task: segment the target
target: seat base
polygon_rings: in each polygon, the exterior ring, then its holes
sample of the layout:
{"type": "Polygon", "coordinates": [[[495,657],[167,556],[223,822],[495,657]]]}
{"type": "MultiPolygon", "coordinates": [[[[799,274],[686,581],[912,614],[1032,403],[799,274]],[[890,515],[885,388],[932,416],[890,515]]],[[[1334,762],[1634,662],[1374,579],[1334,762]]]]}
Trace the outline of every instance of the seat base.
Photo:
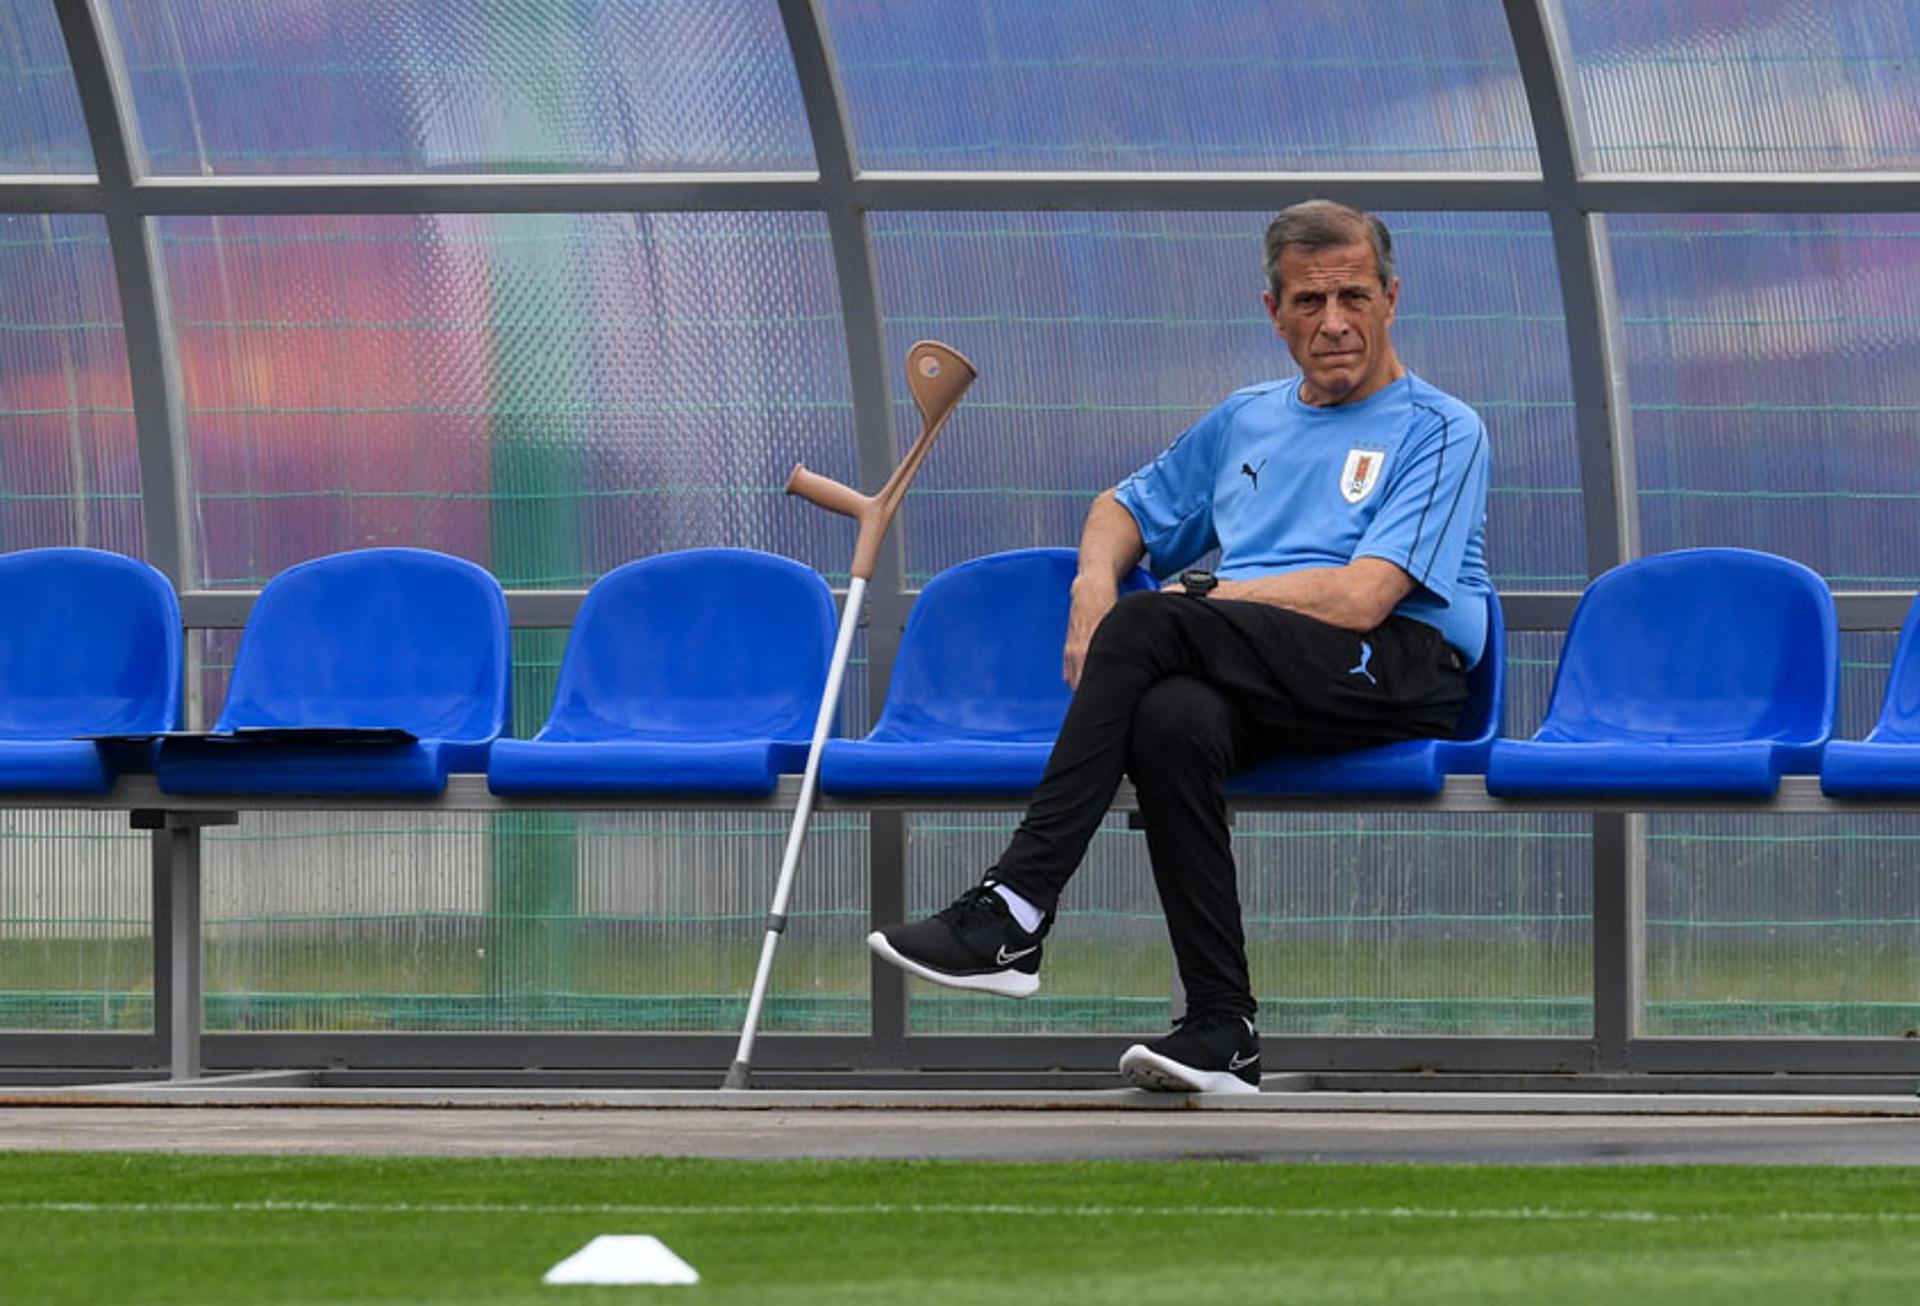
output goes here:
{"type": "Polygon", "coordinates": [[[502,740],[495,743],[488,764],[489,790],[500,796],[587,794],[610,795],[683,795],[722,794],[764,796],[774,793],[782,770],[803,768],[806,746],[771,740],[705,741],[623,740],[585,741],[502,740]]]}
{"type": "Polygon", "coordinates": [[[187,795],[273,795],[308,794],[384,796],[434,796],[444,792],[451,762],[440,740],[423,740],[410,744],[306,744],[228,737],[163,740],[156,765],[157,784],[163,793],[187,795]]]}
{"type": "Polygon", "coordinates": [[[1785,765],[1781,745],[1766,741],[1689,744],[1618,742],[1531,741],[1496,741],[1488,761],[1486,783],[1488,793],[1504,797],[1639,797],[1766,798],[1776,794],[1785,765]]]}
{"type": "Polygon", "coordinates": [[[1839,741],[1829,744],[1825,752],[1821,773],[1821,789],[1828,797],[1848,799],[1905,798],[1920,797],[1920,743],[1866,741],[1839,741]]]}
{"type": "Polygon", "coordinates": [[[112,788],[114,777],[113,770],[107,765],[101,747],[92,741],[58,740],[0,740],[0,793],[103,793],[112,788]]]}
{"type": "Polygon", "coordinates": [[[1278,757],[1230,777],[1226,788],[1229,795],[1246,796],[1292,795],[1315,796],[1372,796],[1432,797],[1442,793],[1447,773],[1466,764],[1458,755],[1466,747],[1449,741],[1428,739],[1407,741],[1344,753],[1278,757]]]}
{"type": "Polygon", "coordinates": [[[1025,796],[1039,784],[1052,750],[1052,741],[1032,742],[961,740],[917,742],[860,740],[829,740],[824,749],[820,776],[822,792],[838,796],[904,795],[1025,796]]]}

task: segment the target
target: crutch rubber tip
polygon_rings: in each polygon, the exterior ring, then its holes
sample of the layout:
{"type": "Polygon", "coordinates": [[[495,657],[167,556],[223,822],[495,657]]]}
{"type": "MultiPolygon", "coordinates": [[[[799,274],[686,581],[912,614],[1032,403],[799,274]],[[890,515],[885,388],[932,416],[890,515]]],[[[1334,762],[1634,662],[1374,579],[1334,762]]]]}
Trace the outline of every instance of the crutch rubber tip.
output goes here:
{"type": "Polygon", "coordinates": [[[722,1085],[722,1090],[744,1090],[750,1088],[751,1067],[746,1061],[734,1060],[728,1070],[722,1085]]]}

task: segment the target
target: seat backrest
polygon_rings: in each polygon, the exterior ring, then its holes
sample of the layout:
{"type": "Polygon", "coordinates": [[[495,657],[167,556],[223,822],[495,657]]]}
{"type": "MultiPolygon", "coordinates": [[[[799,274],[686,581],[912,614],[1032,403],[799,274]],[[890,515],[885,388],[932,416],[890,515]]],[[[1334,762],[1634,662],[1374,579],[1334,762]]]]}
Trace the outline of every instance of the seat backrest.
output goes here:
{"type": "Polygon", "coordinates": [[[1909,609],[1895,652],[1886,692],[1878,722],[1870,738],[1877,741],[1920,743],[1920,594],[1909,609]]]}
{"type": "Polygon", "coordinates": [[[137,733],[173,729],[179,724],[182,687],[183,634],[177,597],[165,576],[144,562],[100,550],[61,547],[36,549],[0,555],[0,739],[64,739],[80,734],[137,733]]]}
{"type": "Polygon", "coordinates": [[[1650,556],[1615,568],[1591,582],[1570,623],[1540,739],[1696,743],[1766,740],[1817,752],[1831,734],[1837,698],[1838,622],[1828,586],[1815,572],[1791,560],[1747,549],[1705,548],[1650,556]]]}
{"type": "Polygon", "coordinates": [[[1505,701],[1505,669],[1506,655],[1504,615],[1498,593],[1489,589],[1487,597],[1487,632],[1481,659],[1468,674],[1468,697],[1454,735],[1456,741],[1490,747],[1503,728],[1505,701]]]}
{"type": "MultiPolygon", "coordinates": [[[[1070,548],[1036,548],[999,553],[961,563],[935,576],[923,589],[909,616],[890,681],[886,705],[873,734],[876,739],[916,741],[957,736],[1016,742],[1048,742],[1057,734],[1072,694],[1062,678],[1060,663],[1078,554],[1070,548]]],[[[1154,587],[1148,574],[1136,569],[1121,586],[1122,594],[1154,587]]]]}
{"type": "Polygon", "coordinates": [[[575,620],[562,661],[552,714],[538,737],[560,742],[641,736],[662,739],[809,738],[825,685],[837,625],[832,590],[812,568],[776,555],[736,548],[701,548],[643,558],[610,571],[591,588],[575,620]]]}
{"type": "Polygon", "coordinates": [[[472,563],[437,552],[408,548],[375,548],[327,556],[296,565],[269,581],[251,610],[234,665],[227,698],[216,729],[224,731],[243,727],[378,726],[403,728],[424,739],[476,742],[496,737],[507,724],[510,660],[509,628],[504,594],[494,576],[472,563]]]}

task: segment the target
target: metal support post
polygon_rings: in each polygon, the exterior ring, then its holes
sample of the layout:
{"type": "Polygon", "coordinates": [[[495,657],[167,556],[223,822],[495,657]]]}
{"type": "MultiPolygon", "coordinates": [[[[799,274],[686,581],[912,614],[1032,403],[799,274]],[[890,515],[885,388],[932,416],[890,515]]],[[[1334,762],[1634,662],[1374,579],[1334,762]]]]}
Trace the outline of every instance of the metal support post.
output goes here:
{"type": "Polygon", "coordinates": [[[1643,1008],[1645,973],[1646,816],[1642,814],[1602,814],[1593,816],[1593,898],[1592,949],[1594,1070],[1621,1074],[1630,1071],[1643,1008]]]}
{"type": "Polygon", "coordinates": [[[177,1080],[198,1079],[201,1073],[201,1038],[203,1030],[201,827],[237,823],[237,813],[180,813],[140,810],[131,813],[132,828],[152,830],[153,968],[153,1015],[156,1050],[163,1052],[170,1078],[177,1080]]]}

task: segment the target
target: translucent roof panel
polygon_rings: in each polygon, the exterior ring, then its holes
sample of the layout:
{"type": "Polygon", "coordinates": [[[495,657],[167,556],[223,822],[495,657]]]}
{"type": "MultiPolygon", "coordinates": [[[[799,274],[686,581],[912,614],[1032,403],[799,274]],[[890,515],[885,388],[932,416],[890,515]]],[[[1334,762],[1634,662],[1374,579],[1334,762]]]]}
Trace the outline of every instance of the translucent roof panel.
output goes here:
{"type": "Polygon", "coordinates": [[[1648,3],[1644,0],[1563,0],[1595,171],[1624,173],[1705,172],[1772,173],[1920,168],[1920,16],[1911,0],[1718,0],[1714,3],[1648,3]]]}
{"type": "Polygon", "coordinates": [[[1615,216],[1608,221],[1625,334],[1644,550],[1650,552],[1691,546],[1732,545],[1768,550],[1798,559],[1843,588],[1911,589],[1920,584],[1920,463],[1914,440],[1920,413],[1920,319],[1920,217],[1902,216],[1615,216]]]}
{"type": "Polygon", "coordinates": [[[0,7],[0,174],[91,174],[94,170],[91,148],[69,60],[51,0],[10,0],[0,7]]]}
{"type": "Polygon", "coordinates": [[[432,547],[487,565],[509,586],[576,588],[632,557],[701,544],[759,547],[843,573],[851,556],[852,524],[778,493],[796,460],[847,481],[855,472],[850,386],[829,242],[820,214],[494,215],[157,220],[179,349],[203,584],[253,587],[295,562],[327,552],[380,544],[432,547]]]}
{"type": "Polygon", "coordinates": [[[883,6],[867,0],[826,0],[824,7],[853,119],[860,165],[873,170],[1258,171],[1537,171],[1530,117],[1502,7],[1498,0],[1160,0],[1117,10],[1110,0],[933,0],[883,6]]]}
{"type": "Polygon", "coordinates": [[[0,551],[55,545],[100,547],[138,556],[142,549],[139,460],[121,315],[105,220],[89,215],[0,215],[0,551]]]}
{"type": "Polygon", "coordinates": [[[505,0],[111,0],[150,170],[163,174],[402,174],[443,172],[813,170],[810,139],[792,62],[774,0],[572,0],[554,4],[505,0]]]}
{"type": "MultiPolygon", "coordinates": [[[[910,494],[903,524],[909,580],[917,584],[948,565],[992,551],[1032,545],[1074,545],[1092,497],[1152,458],[1185,428],[1239,387],[1296,372],[1261,303],[1264,215],[1119,213],[879,214],[872,221],[889,352],[897,358],[915,338],[938,335],[972,357],[982,373],[910,494]]],[[[1388,213],[1402,290],[1393,339],[1408,367],[1479,408],[1491,431],[1495,462],[1487,549],[1494,579],[1506,589],[1577,588],[1586,575],[1568,352],[1550,229],[1544,215],[1388,213]]],[[[896,432],[903,447],[919,427],[908,398],[896,394],[896,432]]]]}

